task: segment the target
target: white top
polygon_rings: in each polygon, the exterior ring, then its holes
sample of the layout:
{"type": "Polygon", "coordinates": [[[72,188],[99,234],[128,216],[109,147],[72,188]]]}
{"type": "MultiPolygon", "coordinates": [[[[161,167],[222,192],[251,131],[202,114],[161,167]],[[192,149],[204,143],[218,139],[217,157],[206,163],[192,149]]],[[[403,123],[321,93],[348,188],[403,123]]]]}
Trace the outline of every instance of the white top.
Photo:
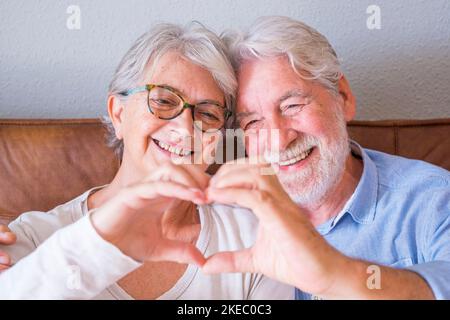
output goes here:
{"type": "MultiPolygon", "coordinates": [[[[23,214],[8,226],[17,236],[17,243],[11,246],[0,246],[0,250],[8,253],[11,257],[14,266],[0,274],[0,299],[133,299],[115,282],[142,265],[125,255],[117,248],[99,236],[93,227],[89,218],[87,200],[89,194],[99,188],[93,188],[71,201],[59,206],[48,212],[31,212],[23,214]]],[[[157,299],[294,299],[294,288],[257,274],[228,273],[215,275],[204,275],[197,266],[189,265],[184,273],[172,288],[157,299]]],[[[241,208],[214,204],[199,207],[201,229],[196,245],[206,257],[219,251],[231,251],[250,247],[255,241],[258,221],[251,211],[241,208]]]]}

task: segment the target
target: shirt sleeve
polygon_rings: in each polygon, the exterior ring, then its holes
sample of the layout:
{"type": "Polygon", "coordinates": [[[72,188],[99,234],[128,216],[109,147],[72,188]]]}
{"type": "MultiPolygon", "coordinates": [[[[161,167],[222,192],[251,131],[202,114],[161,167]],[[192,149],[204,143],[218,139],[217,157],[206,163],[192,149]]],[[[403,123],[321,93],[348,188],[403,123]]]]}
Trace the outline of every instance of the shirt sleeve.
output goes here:
{"type": "Polygon", "coordinates": [[[26,226],[19,223],[13,224],[11,229],[15,232],[19,240],[17,245],[7,246],[0,246],[1,250],[10,254],[13,258],[22,257],[19,261],[6,271],[0,274],[0,299],[88,299],[92,298],[127,274],[139,267],[140,263],[125,255],[117,248],[99,236],[89,220],[91,216],[87,215],[76,222],[57,231],[36,248],[34,241],[27,233],[26,226]]]}
{"type": "Polygon", "coordinates": [[[433,291],[436,299],[450,299],[450,190],[450,186],[443,192],[436,192],[431,202],[433,214],[428,220],[421,222],[429,226],[425,242],[427,246],[423,249],[426,263],[417,264],[405,269],[413,271],[422,276],[433,291]]]}

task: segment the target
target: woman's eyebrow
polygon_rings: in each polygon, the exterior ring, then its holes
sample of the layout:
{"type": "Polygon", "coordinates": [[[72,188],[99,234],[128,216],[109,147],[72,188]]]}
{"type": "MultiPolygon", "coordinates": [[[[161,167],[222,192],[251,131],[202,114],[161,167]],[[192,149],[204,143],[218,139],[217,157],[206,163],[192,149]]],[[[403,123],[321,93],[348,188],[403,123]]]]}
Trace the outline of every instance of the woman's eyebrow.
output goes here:
{"type": "Polygon", "coordinates": [[[236,121],[238,122],[242,120],[244,118],[248,117],[248,116],[256,114],[256,112],[239,112],[241,113],[237,113],[236,117],[236,121]]]}
{"type": "MultiPolygon", "coordinates": [[[[165,84],[160,84],[160,86],[165,87],[171,90],[175,93],[177,94],[184,99],[187,100],[185,97],[187,96],[180,90],[169,85],[165,84]]],[[[218,104],[222,106],[225,106],[225,104],[223,101],[222,103],[213,99],[202,99],[196,104],[205,102],[209,103],[213,103],[218,104]]]]}

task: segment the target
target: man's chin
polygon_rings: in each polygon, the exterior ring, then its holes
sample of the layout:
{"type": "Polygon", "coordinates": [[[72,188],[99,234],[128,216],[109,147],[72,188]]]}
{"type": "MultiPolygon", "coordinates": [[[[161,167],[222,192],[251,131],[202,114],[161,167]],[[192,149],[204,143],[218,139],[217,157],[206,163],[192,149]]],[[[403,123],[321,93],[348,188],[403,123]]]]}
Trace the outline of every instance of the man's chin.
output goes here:
{"type": "Polygon", "coordinates": [[[301,202],[303,203],[311,199],[311,191],[314,185],[314,181],[310,178],[308,179],[303,177],[299,177],[294,174],[286,175],[286,177],[280,176],[279,177],[280,182],[286,192],[295,203],[301,202]]]}

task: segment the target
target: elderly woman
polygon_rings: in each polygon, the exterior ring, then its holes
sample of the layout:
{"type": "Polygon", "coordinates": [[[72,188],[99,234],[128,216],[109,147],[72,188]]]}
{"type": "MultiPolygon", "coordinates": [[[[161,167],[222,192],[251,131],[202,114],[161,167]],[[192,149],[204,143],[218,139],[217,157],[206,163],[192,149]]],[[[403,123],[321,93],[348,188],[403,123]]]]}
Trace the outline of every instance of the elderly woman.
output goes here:
{"type": "Polygon", "coordinates": [[[250,211],[218,204],[206,205],[205,189],[211,178],[205,173],[208,159],[217,145],[217,132],[224,128],[230,116],[230,108],[236,87],[236,81],[223,44],[214,33],[196,24],[181,27],[163,23],[140,37],[123,58],[111,81],[107,103],[110,125],[115,135],[112,143],[122,160],[120,168],[109,185],[94,188],[46,213],[32,212],[23,214],[8,227],[17,235],[17,243],[11,246],[0,246],[0,250],[11,255],[13,266],[0,274],[0,298],[113,299],[293,299],[294,289],[256,274],[240,274],[204,275],[199,268],[207,257],[218,251],[238,250],[251,246],[255,238],[257,220],[250,211]]]}

